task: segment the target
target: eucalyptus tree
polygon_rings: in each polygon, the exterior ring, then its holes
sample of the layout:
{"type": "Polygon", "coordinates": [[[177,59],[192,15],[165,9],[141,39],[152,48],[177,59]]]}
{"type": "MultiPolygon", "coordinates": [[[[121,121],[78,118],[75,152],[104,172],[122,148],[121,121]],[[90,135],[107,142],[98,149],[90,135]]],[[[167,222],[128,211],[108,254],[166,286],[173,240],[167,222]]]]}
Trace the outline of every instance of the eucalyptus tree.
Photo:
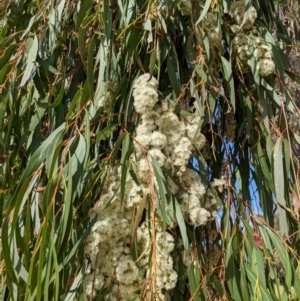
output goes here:
{"type": "Polygon", "coordinates": [[[1,196],[0,295],[2,300],[270,300],[298,300],[300,295],[299,264],[299,148],[300,138],[299,107],[299,3],[295,0],[282,1],[178,0],[171,1],[139,0],[25,1],[5,0],[0,3],[0,114],[1,196]]]}

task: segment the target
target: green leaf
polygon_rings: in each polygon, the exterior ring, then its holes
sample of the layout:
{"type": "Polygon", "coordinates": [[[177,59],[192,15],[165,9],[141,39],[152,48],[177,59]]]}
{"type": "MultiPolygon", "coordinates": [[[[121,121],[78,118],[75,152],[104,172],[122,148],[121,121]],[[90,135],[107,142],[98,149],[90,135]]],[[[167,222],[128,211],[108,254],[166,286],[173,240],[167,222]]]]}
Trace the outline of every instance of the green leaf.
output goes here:
{"type": "Polygon", "coordinates": [[[240,266],[240,283],[242,290],[241,289],[242,296],[242,300],[246,301],[250,301],[251,300],[248,288],[248,280],[246,279],[245,264],[242,262],[240,266]]]}
{"type": "Polygon", "coordinates": [[[52,136],[51,147],[45,149],[46,157],[46,171],[49,178],[51,178],[57,170],[60,162],[58,161],[61,148],[61,144],[63,137],[64,132],[62,131],[58,131],[57,134],[52,136]]]}
{"type": "Polygon", "coordinates": [[[270,170],[269,168],[260,142],[257,145],[258,163],[260,166],[264,176],[264,179],[273,193],[274,190],[274,184],[272,180],[270,170]]]}
{"type": "Polygon", "coordinates": [[[59,267],[57,255],[55,247],[52,241],[54,241],[54,238],[51,242],[51,251],[53,259],[54,270],[55,282],[55,299],[58,300],[59,298],[60,279],[59,274],[59,267]]]}
{"type": "Polygon", "coordinates": [[[15,44],[11,45],[6,49],[4,56],[3,55],[0,59],[0,69],[4,68],[5,66],[7,67],[9,66],[6,66],[9,61],[10,61],[11,57],[17,48],[17,45],[15,44]]]}
{"type": "Polygon", "coordinates": [[[234,295],[235,296],[235,300],[237,300],[242,301],[241,297],[238,276],[238,272],[236,267],[235,258],[236,251],[234,247],[233,248],[234,242],[234,237],[232,236],[226,248],[226,265],[225,265],[227,269],[226,275],[226,279],[228,284],[229,290],[230,291],[232,296],[234,295]],[[228,255],[227,253],[228,250],[228,255]]]}
{"type": "Polygon", "coordinates": [[[151,52],[150,56],[149,71],[151,75],[152,76],[154,72],[156,64],[156,57],[157,57],[156,53],[156,49],[155,49],[151,52]]]}
{"type": "Polygon", "coordinates": [[[91,99],[94,95],[94,68],[93,64],[94,58],[94,44],[95,36],[94,34],[89,42],[88,51],[88,57],[87,70],[87,74],[88,78],[87,78],[89,86],[90,93],[91,99]]]}
{"type": "Polygon", "coordinates": [[[201,299],[199,295],[200,281],[200,273],[199,269],[197,265],[192,263],[189,270],[189,284],[191,292],[191,296],[194,298],[191,300],[197,301],[201,301],[201,299]]]}
{"type": "Polygon", "coordinates": [[[105,140],[109,138],[112,132],[113,132],[118,128],[118,124],[113,124],[109,125],[100,131],[100,132],[96,137],[96,143],[98,143],[102,140],[105,140]]]}
{"type": "Polygon", "coordinates": [[[289,143],[287,139],[284,139],[284,158],[286,174],[289,174],[290,173],[290,169],[291,155],[290,150],[289,143]]]}
{"type": "Polygon", "coordinates": [[[59,94],[53,103],[51,105],[50,104],[48,108],[54,108],[60,105],[63,99],[63,97],[65,94],[65,90],[63,84],[59,93],[59,94]]]}
{"type": "Polygon", "coordinates": [[[229,62],[223,57],[221,57],[221,59],[223,70],[224,77],[227,83],[226,83],[228,87],[230,95],[230,99],[233,109],[234,113],[236,111],[235,94],[235,90],[233,76],[230,62],[229,62]]]}
{"type": "Polygon", "coordinates": [[[20,87],[22,87],[31,79],[36,68],[35,62],[36,60],[38,48],[38,40],[36,35],[34,34],[30,34],[26,42],[26,46],[27,62],[26,66],[20,85],[20,87]]]}
{"type": "MultiPolygon", "coordinates": [[[[14,283],[18,283],[15,273],[15,269],[12,261],[10,252],[11,248],[10,249],[9,228],[9,223],[10,222],[6,221],[2,224],[1,238],[2,246],[2,254],[5,260],[6,268],[8,275],[14,283]]],[[[9,286],[9,290],[10,290],[12,295],[13,295],[12,288],[12,286],[9,286]]],[[[17,254],[12,254],[14,257],[19,255],[17,254]]]]}
{"type": "Polygon", "coordinates": [[[196,22],[194,26],[197,26],[202,20],[205,16],[209,9],[211,4],[211,0],[206,0],[205,3],[205,4],[200,16],[196,22]]]}
{"type": "Polygon", "coordinates": [[[291,283],[291,277],[292,273],[291,269],[291,265],[287,250],[284,243],[272,230],[268,228],[267,231],[269,235],[270,239],[274,246],[276,250],[277,255],[278,255],[281,262],[286,272],[286,277],[288,277],[284,280],[287,282],[287,286],[290,287],[291,283]]]}
{"type": "Polygon", "coordinates": [[[266,94],[262,89],[259,89],[259,97],[261,113],[262,117],[265,127],[266,128],[268,133],[270,133],[270,124],[269,119],[268,106],[266,94]]]}
{"type": "Polygon", "coordinates": [[[74,112],[73,108],[77,105],[81,98],[82,94],[82,90],[78,90],[73,98],[69,107],[68,106],[68,111],[66,115],[65,120],[68,121],[74,112]]]}
{"type": "Polygon", "coordinates": [[[243,26],[249,18],[251,11],[251,1],[249,0],[245,0],[245,9],[242,23],[239,25],[241,29],[243,26]]]}
{"type": "Polygon", "coordinates": [[[73,282],[71,286],[65,299],[63,300],[68,301],[73,301],[75,299],[79,289],[81,288],[81,286],[83,275],[82,271],[80,271],[73,282]]]}
{"type": "MultiPolygon", "coordinates": [[[[43,117],[46,110],[45,108],[38,108],[35,113],[35,114],[31,119],[30,126],[29,124],[29,129],[31,132],[34,131],[34,130],[38,124],[42,121],[42,117],[43,117]]],[[[29,146],[30,145],[26,146],[29,147],[29,146]]]]}
{"type": "MultiPolygon", "coordinates": [[[[72,168],[72,164],[68,164],[68,170],[67,183],[64,182],[64,188],[66,191],[64,195],[64,204],[63,209],[62,216],[60,219],[59,227],[57,233],[57,235],[55,235],[55,244],[57,245],[57,249],[58,253],[59,253],[65,239],[68,240],[71,229],[73,213],[72,210],[72,202],[73,198],[74,190],[72,190],[73,186],[72,168]]],[[[70,151],[68,155],[69,159],[69,163],[71,160],[71,156],[70,151]]],[[[78,148],[80,147],[80,143],[79,142],[78,148]]]]}
{"type": "Polygon", "coordinates": [[[251,260],[252,269],[256,274],[258,278],[260,283],[262,283],[262,285],[266,286],[265,271],[260,267],[264,266],[264,260],[261,251],[256,247],[253,248],[252,257],[252,262],[251,260]]]}
{"type": "MultiPolygon", "coordinates": [[[[81,60],[86,69],[87,68],[86,57],[86,52],[88,52],[86,49],[86,27],[88,23],[92,20],[93,16],[89,16],[84,19],[82,24],[80,25],[79,30],[78,43],[81,60]]],[[[88,48],[89,50],[89,46],[90,46],[89,44],[88,48]]],[[[90,0],[86,1],[88,2],[90,0]]]]}
{"type": "Polygon", "coordinates": [[[176,219],[177,220],[181,235],[183,243],[185,249],[186,251],[189,247],[187,234],[186,227],[183,215],[179,204],[177,200],[173,195],[172,197],[173,203],[174,203],[176,219]]]}
{"type": "Polygon", "coordinates": [[[36,248],[39,249],[38,263],[39,262],[37,269],[37,282],[36,286],[37,290],[37,294],[36,296],[37,300],[42,300],[43,292],[44,292],[43,288],[43,284],[45,280],[45,269],[49,263],[49,260],[51,260],[51,257],[49,253],[49,247],[48,245],[50,234],[48,230],[48,223],[51,223],[51,221],[53,214],[51,199],[49,198],[46,203],[50,204],[49,205],[46,210],[46,214],[43,227],[37,240],[40,243],[36,244],[36,248]],[[49,257],[44,255],[47,254],[49,255],[49,257]],[[44,264],[45,261],[45,266],[44,264]]]}
{"type": "Polygon", "coordinates": [[[123,132],[118,138],[116,142],[113,150],[111,156],[111,165],[114,166],[118,153],[120,149],[120,147],[124,138],[125,138],[127,134],[128,135],[126,132],[123,132]]]}
{"type": "Polygon", "coordinates": [[[266,287],[261,284],[257,278],[255,274],[249,266],[245,265],[244,265],[247,277],[249,280],[252,286],[252,288],[255,294],[255,296],[253,296],[253,299],[267,301],[273,301],[275,300],[271,297],[269,292],[266,287]]]}
{"type": "Polygon", "coordinates": [[[166,197],[167,192],[166,185],[166,181],[159,165],[157,161],[153,156],[152,158],[152,164],[157,182],[158,186],[158,190],[157,197],[159,201],[160,208],[162,213],[163,224],[163,228],[165,231],[166,227],[167,219],[166,210],[166,206],[167,202],[166,197]]]}
{"type": "Polygon", "coordinates": [[[81,26],[85,17],[88,16],[93,6],[93,0],[86,0],[81,2],[80,3],[80,9],[77,18],[76,23],[75,30],[78,31],[80,26],[81,26]]]}
{"type": "Polygon", "coordinates": [[[112,25],[112,12],[109,5],[109,2],[104,2],[103,5],[103,16],[105,17],[104,20],[105,31],[107,40],[110,40],[110,35],[111,35],[113,30],[112,25]]]}
{"type": "MultiPolygon", "coordinates": [[[[273,162],[274,166],[274,181],[276,197],[277,202],[286,208],[285,193],[284,178],[284,174],[285,172],[283,168],[282,147],[282,141],[280,137],[276,142],[274,148],[273,162]]],[[[288,236],[288,228],[286,214],[285,210],[279,206],[277,207],[279,218],[279,223],[281,234],[281,235],[286,236],[288,236]]]]}
{"type": "Polygon", "coordinates": [[[177,78],[176,77],[176,72],[173,66],[173,64],[171,60],[171,56],[168,56],[167,63],[167,68],[168,74],[171,84],[176,96],[179,96],[181,89],[177,78]]]}

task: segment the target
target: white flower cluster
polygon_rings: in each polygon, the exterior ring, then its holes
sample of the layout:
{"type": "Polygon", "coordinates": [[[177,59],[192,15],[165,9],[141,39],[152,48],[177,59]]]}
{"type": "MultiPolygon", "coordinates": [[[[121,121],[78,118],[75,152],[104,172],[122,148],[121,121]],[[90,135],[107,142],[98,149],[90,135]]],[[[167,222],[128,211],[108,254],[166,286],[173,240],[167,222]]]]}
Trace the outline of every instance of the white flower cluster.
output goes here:
{"type": "Polygon", "coordinates": [[[154,278],[156,279],[156,300],[167,300],[168,298],[169,291],[173,289],[176,285],[178,276],[176,272],[173,268],[174,267],[173,260],[171,253],[174,249],[175,245],[174,238],[170,233],[164,231],[160,225],[156,224],[156,247],[156,266],[149,269],[148,265],[150,253],[150,247],[151,241],[150,230],[148,227],[148,223],[144,222],[139,228],[137,232],[137,240],[139,252],[144,255],[138,262],[139,267],[142,271],[146,272],[147,277],[154,278]]]}
{"type": "Polygon", "coordinates": [[[257,13],[256,9],[252,6],[251,5],[250,10],[248,18],[244,23],[243,26],[242,24],[244,20],[245,8],[245,1],[243,0],[239,1],[236,1],[231,3],[230,8],[230,14],[231,16],[239,26],[241,25],[244,30],[251,30],[257,17],[257,13]]]}
{"type": "MultiPolygon", "coordinates": [[[[184,191],[178,191],[178,186],[170,180],[168,180],[169,186],[171,190],[177,197],[181,204],[181,208],[189,223],[196,226],[203,225],[211,218],[211,213],[201,206],[201,199],[203,199],[206,192],[205,188],[193,170],[187,168],[189,160],[196,149],[200,150],[206,145],[206,140],[200,131],[199,127],[200,121],[200,117],[189,118],[185,121],[181,121],[176,114],[169,112],[161,106],[152,106],[154,109],[141,115],[141,120],[136,129],[137,133],[135,146],[138,166],[137,170],[141,180],[147,180],[149,176],[151,157],[155,157],[159,165],[168,170],[173,176],[177,177],[178,182],[189,188],[188,189],[189,193],[184,191]]],[[[144,75],[137,80],[141,84],[143,78],[145,86],[150,75],[144,75]]],[[[134,95],[138,95],[138,100],[143,90],[143,85],[139,85],[139,90],[134,91],[134,95]]],[[[148,102],[147,98],[144,98],[145,106],[148,102]]],[[[139,107],[143,105],[139,103],[139,107]]]]}
{"type": "Polygon", "coordinates": [[[88,272],[83,281],[83,285],[87,296],[95,297],[97,291],[108,287],[111,294],[106,296],[106,299],[115,300],[126,300],[132,296],[139,296],[134,294],[134,290],[140,285],[142,279],[138,269],[132,260],[129,246],[130,244],[130,235],[129,231],[130,227],[128,212],[120,209],[119,205],[114,202],[111,206],[105,207],[107,204],[99,206],[96,211],[98,212],[97,221],[94,225],[88,238],[85,245],[85,253],[88,254],[93,272],[88,272]],[[118,289],[122,286],[122,290],[118,289]]]}
{"type": "Polygon", "coordinates": [[[97,292],[103,289],[108,290],[104,300],[112,300],[126,301],[132,299],[139,300],[141,292],[151,292],[155,284],[156,300],[170,300],[171,290],[176,286],[177,276],[171,254],[174,248],[174,237],[169,233],[163,230],[159,223],[159,218],[151,214],[151,218],[157,219],[155,226],[155,242],[153,240],[153,234],[148,221],[143,222],[136,230],[136,236],[139,258],[135,263],[132,258],[130,247],[132,236],[130,230],[132,226],[133,211],[146,197],[158,202],[157,197],[153,195],[153,184],[157,185],[152,166],[152,158],[156,158],[159,165],[169,172],[172,177],[167,177],[168,186],[170,190],[177,198],[187,222],[196,226],[203,225],[214,218],[215,203],[204,207],[206,190],[194,171],[187,167],[192,154],[196,149],[201,150],[206,143],[206,139],[200,132],[201,121],[199,117],[190,117],[182,121],[177,115],[169,111],[168,102],[159,103],[157,90],[158,84],[157,80],[149,74],[144,74],[137,78],[133,86],[134,106],[139,116],[134,143],[135,154],[130,158],[140,185],[138,185],[130,175],[126,179],[123,203],[121,207],[121,195],[120,186],[122,170],[121,166],[114,167],[107,176],[100,200],[100,204],[93,208],[92,215],[97,219],[85,244],[85,252],[88,256],[91,267],[86,273],[83,283],[86,294],[89,298],[96,296],[97,292]],[[155,244],[155,261],[148,258],[152,253],[154,242],[155,244]],[[151,282],[152,288],[147,287],[151,282]]]}
{"type": "MultiPolygon", "coordinates": [[[[211,221],[215,219],[217,215],[219,210],[220,210],[220,207],[211,191],[208,191],[207,193],[207,197],[205,203],[205,208],[209,211],[210,215],[209,221],[211,221]]],[[[217,189],[219,191],[224,189],[224,184],[221,185],[223,186],[218,186],[217,189]]],[[[216,179],[219,181],[220,181],[220,179],[216,179]]],[[[213,183],[212,183],[213,185],[215,184],[213,183]]]]}
{"type": "Polygon", "coordinates": [[[180,176],[186,171],[186,167],[193,153],[196,149],[201,150],[206,143],[206,139],[200,131],[199,125],[201,121],[200,117],[190,117],[185,120],[180,120],[176,114],[169,111],[166,105],[158,105],[158,95],[156,89],[158,83],[154,77],[150,78],[150,74],[144,74],[138,78],[134,84],[133,96],[135,109],[140,113],[140,121],[136,128],[136,135],[134,145],[136,153],[136,161],[138,168],[140,179],[148,179],[150,167],[151,157],[155,158],[161,167],[168,169],[173,175],[180,176]]]}
{"type": "Polygon", "coordinates": [[[204,18],[203,23],[205,28],[208,35],[208,38],[210,42],[210,46],[211,46],[215,47],[219,49],[223,49],[222,42],[222,33],[221,29],[218,25],[218,16],[217,14],[212,12],[208,12],[204,18]]]}
{"type": "MultiPolygon", "coordinates": [[[[253,6],[250,7],[250,11],[247,19],[244,23],[245,7],[245,1],[243,0],[241,1],[236,1],[231,3],[230,10],[230,14],[236,23],[231,26],[231,29],[234,35],[233,42],[233,50],[236,55],[239,59],[241,63],[241,71],[244,73],[248,72],[248,66],[247,62],[251,55],[249,51],[248,42],[248,35],[243,32],[251,30],[257,17],[257,12],[253,6]]],[[[253,55],[258,62],[257,67],[261,76],[267,76],[273,73],[275,69],[275,65],[273,60],[273,56],[271,50],[263,39],[257,36],[254,41],[254,47],[255,49],[253,55]]]]}
{"type": "Polygon", "coordinates": [[[273,73],[275,69],[275,65],[273,60],[273,56],[272,52],[270,48],[265,41],[265,40],[260,37],[256,37],[253,44],[255,49],[253,54],[255,58],[258,62],[257,64],[259,71],[260,75],[265,77],[273,73]]]}
{"type": "MultiPolygon", "coordinates": [[[[101,198],[101,205],[94,208],[92,213],[97,216],[97,221],[93,226],[85,245],[85,253],[89,255],[90,261],[92,266],[93,272],[85,275],[83,283],[85,290],[87,296],[95,297],[97,292],[106,287],[110,293],[105,296],[105,300],[129,300],[135,297],[138,301],[144,283],[147,277],[154,277],[154,269],[148,267],[151,244],[151,238],[147,223],[143,223],[137,230],[137,241],[142,258],[136,262],[132,261],[131,253],[129,248],[131,239],[130,226],[132,218],[132,212],[131,207],[141,201],[144,191],[142,186],[137,186],[133,180],[129,177],[126,182],[125,203],[123,207],[120,206],[120,194],[118,187],[120,180],[120,168],[115,168],[109,177],[110,181],[107,185],[101,198]]],[[[174,248],[174,239],[172,235],[162,230],[162,227],[156,226],[156,248],[157,252],[156,261],[157,266],[155,270],[156,280],[156,290],[161,300],[166,300],[164,296],[167,292],[175,287],[177,280],[177,274],[173,268],[173,260],[170,254],[174,248]]]]}
{"type": "Polygon", "coordinates": [[[224,178],[220,178],[222,179],[214,179],[211,183],[211,185],[217,189],[218,191],[218,192],[222,193],[224,190],[224,188],[226,184],[226,179],[224,178]]]}
{"type": "Polygon", "coordinates": [[[120,197],[119,192],[115,192],[117,181],[120,176],[119,170],[115,169],[110,181],[101,200],[104,203],[93,209],[93,214],[97,214],[97,221],[92,228],[91,233],[86,242],[85,251],[89,256],[94,272],[85,276],[83,283],[87,296],[95,296],[97,291],[108,286],[110,293],[106,297],[107,300],[129,300],[133,298],[139,299],[142,286],[147,277],[156,277],[156,290],[160,300],[166,300],[167,291],[175,287],[177,280],[177,274],[173,268],[173,260],[170,254],[174,248],[174,239],[172,235],[163,231],[161,226],[156,226],[156,253],[157,251],[156,261],[157,267],[150,269],[148,265],[151,243],[150,231],[146,222],[137,229],[137,241],[142,258],[135,263],[132,259],[129,246],[131,237],[130,234],[130,223],[132,216],[132,212],[129,208],[136,202],[141,200],[141,191],[132,180],[127,181],[126,187],[129,186],[126,193],[125,203],[125,207],[120,207],[120,197]],[[106,207],[106,206],[113,198],[113,203],[106,207]],[[134,191],[138,193],[134,199],[134,191]]]}
{"type": "Polygon", "coordinates": [[[140,182],[148,183],[149,174],[153,174],[151,166],[151,157],[155,158],[160,166],[167,170],[173,176],[181,186],[186,187],[186,190],[179,190],[178,185],[168,178],[168,183],[170,191],[176,196],[180,203],[181,209],[188,223],[195,226],[204,225],[215,217],[216,211],[211,212],[203,206],[206,189],[199,179],[195,172],[187,167],[192,154],[196,150],[202,150],[206,144],[206,139],[200,131],[200,117],[189,117],[184,120],[180,120],[177,115],[169,111],[167,105],[157,105],[158,97],[155,93],[155,88],[157,85],[152,76],[153,86],[153,91],[143,98],[144,90],[148,83],[150,76],[149,74],[144,74],[138,78],[134,86],[134,105],[141,112],[140,121],[136,128],[136,141],[134,145],[136,153],[137,174],[138,173],[140,182]],[[147,110],[150,101],[152,110],[147,110]],[[149,94],[152,98],[149,101],[149,94]],[[155,98],[156,102],[152,100],[155,98]]]}
{"type": "Polygon", "coordinates": [[[250,56],[250,54],[248,46],[248,39],[246,35],[242,33],[237,33],[233,39],[232,41],[233,45],[233,49],[236,54],[241,62],[242,72],[245,73],[248,71],[248,67],[247,62],[250,56]]]}
{"type": "Polygon", "coordinates": [[[140,287],[145,279],[144,275],[145,271],[141,270],[136,263],[132,260],[130,248],[131,236],[130,230],[132,219],[132,207],[140,203],[145,193],[147,193],[147,188],[142,185],[138,186],[129,176],[126,180],[123,206],[121,207],[120,181],[121,177],[121,167],[115,167],[108,176],[108,180],[103,191],[101,198],[101,204],[92,209],[92,213],[97,219],[85,244],[85,253],[89,255],[93,271],[93,273],[88,273],[84,278],[83,283],[86,295],[94,297],[98,291],[106,287],[110,293],[105,298],[105,300],[128,300],[135,297],[138,298],[140,291],[140,287]]]}
{"type": "Polygon", "coordinates": [[[142,114],[152,110],[157,102],[158,100],[158,92],[157,94],[158,81],[153,77],[148,74],[144,74],[134,81],[133,90],[134,105],[135,109],[137,112],[142,114]],[[147,99],[147,101],[144,100],[147,99]]]}
{"type": "Polygon", "coordinates": [[[177,6],[179,10],[183,16],[188,16],[192,15],[192,4],[191,0],[180,0],[177,5],[177,6]]]}
{"type": "Polygon", "coordinates": [[[190,188],[186,191],[179,191],[176,196],[180,202],[181,208],[183,215],[189,224],[196,226],[205,225],[212,218],[211,214],[208,210],[203,207],[201,203],[204,203],[204,198],[206,191],[205,187],[199,180],[194,170],[188,169],[187,170],[181,180],[183,186],[190,188]]]}

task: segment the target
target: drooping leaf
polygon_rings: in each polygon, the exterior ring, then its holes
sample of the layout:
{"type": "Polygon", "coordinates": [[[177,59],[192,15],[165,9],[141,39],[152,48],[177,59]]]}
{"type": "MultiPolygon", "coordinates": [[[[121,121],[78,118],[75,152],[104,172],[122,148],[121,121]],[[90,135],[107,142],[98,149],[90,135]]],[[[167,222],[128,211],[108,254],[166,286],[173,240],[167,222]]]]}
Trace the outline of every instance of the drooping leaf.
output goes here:
{"type": "Polygon", "coordinates": [[[26,66],[20,85],[21,88],[32,78],[36,68],[36,60],[38,48],[38,40],[36,35],[34,34],[30,34],[26,42],[26,52],[27,56],[26,61],[26,66]]]}

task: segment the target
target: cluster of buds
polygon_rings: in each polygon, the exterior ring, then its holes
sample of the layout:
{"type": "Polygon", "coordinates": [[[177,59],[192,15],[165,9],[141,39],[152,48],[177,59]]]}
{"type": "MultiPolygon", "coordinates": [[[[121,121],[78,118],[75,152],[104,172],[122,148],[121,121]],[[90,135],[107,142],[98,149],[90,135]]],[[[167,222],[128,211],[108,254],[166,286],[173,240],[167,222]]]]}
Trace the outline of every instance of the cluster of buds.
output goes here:
{"type": "Polygon", "coordinates": [[[250,54],[248,46],[248,37],[243,33],[238,33],[233,39],[233,49],[240,62],[241,69],[243,73],[246,73],[248,71],[248,67],[247,62],[249,58],[250,54]]]}
{"type": "Polygon", "coordinates": [[[245,11],[245,1],[243,0],[241,1],[236,1],[231,3],[230,10],[230,14],[231,16],[235,21],[238,26],[243,28],[245,30],[251,30],[257,17],[257,13],[256,9],[252,6],[249,8],[250,10],[248,17],[245,21],[244,19],[245,11]]]}
{"type": "MultiPolygon", "coordinates": [[[[117,165],[108,172],[105,185],[100,199],[100,203],[91,210],[91,214],[96,220],[86,241],[85,252],[89,268],[83,280],[83,286],[88,298],[95,298],[98,291],[105,289],[106,293],[103,299],[113,301],[151,299],[166,301],[170,299],[172,291],[176,285],[178,276],[176,271],[172,253],[176,243],[175,238],[172,233],[162,228],[162,221],[157,209],[160,205],[159,195],[154,192],[159,190],[158,179],[155,174],[153,162],[166,172],[166,180],[169,190],[177,199],[181,213],[186,222],[193,226],[205,225],[209,222],[214,220],[220,208],[213,196],[208,193],[199,176],[196,172],[189,167],[189,161],[195,151],[201,151],[206,144],[206,139],[200,130],[201,120],[200,116],[190,116],[183,119],[170,110],[168,101],[159,99],[158,92],[158,81],[149,74],[143,74],[136,79],[133,85],[133,91],[134,107],[139,116],[136,126],[136,134],[133,138],[134,153],[130,159],[135,175],[135,180],[128,174],[125,180],[125,187],[122,197],[120,189],[120,184],[122,176],[122,165],[117,165]],[[134,212],[140,206],[147,211],[149,206],[143,207],[145,200],[151,201],[154,210],[145,215],[156,221],[152,224],[147,219],[135,228],[138,258],[135,262],[130,253],[130,245],[132,241],[131,225],[134,212]],[[149,264],[152,253],[151,249],[155,249],[155,263],[149,264]],[[150,286],[146,279],[155,279],[150,286]],[[156,294],[153,296],[154,285],[156,294]]],[[[219,191],[223,190],[224,180],[213,181],[211,185],[219,191]]],[[[177,226],[178,221],[175,219],[168,225],[170,229],[177,226]]]]}
{"type": "Polygon", "coordinates": [[[273,60],[273,56],[272,52],[270,48],[265,41],[260,37],[256,37],[253,44],[255,49],[253,54],[255,58],[257,61],[257,65],[259,72],[261,76],[265,77],[273,73],[275,69],[275,65],[273,60]]]}
{"type": "Polygon", "coordinates": [[[192,15],[192,5],[191,0],[180,0],[177,5],[177,6],[179,10],[183,16],[188,16],[192,15]]]}
{"type": "Polygon", "coordinates": [[[236,1],[231,3],[230,9],[229,13],[235,22],[231,27],[231,29],[234,35],[233,42],[233,50],[237,57],[239,62],[240,70],[244,73],[248,72],[248,66],[247,62],[250,56],[248,45],[248,35],[243,31],[248,31],[252,29],[254,23],[257,17],[256,9],[252,6],[249,8],[250,12],[248,15],[248,19],[244,20],[245,10],[245,1],[236,1]]]}
{"type": "MultiPolygon", "coordinates": [[[[242,0],[231,3],[230,14],[236,23],[231,26],[231,29],[234,35],[233,42],[233,50],[235,54],[238,59],[241,71],[244,73],[248,72],[248,60],[251,54],[249,50],[248,43],[248,33],[252,28],[257,17],[257,12],[252,5],[249,9],[249,13],[245,14],[245,1],[242,0]],[[247,15],[247,20],[244,16],[247,15]]],[[[275,69],[275,65],[273,59],[273,55],[271,50],[265,41],[260,37],[256,37],[254,41],[254,49],[253,55],[257,62],[257,67],[261,76],[265,77],[273,73],[275,69]]]]}
{"type": "Polygon", "coordinates": [[[214,47],[218,49],[223,49],[222,42],[222,33],[221,29],[218,24],[218,16],[217,14],[212,12],[208,12],[205,17],[203,21],[204,26],[208,35],[208,37],[210,44],[211,47],[214,47]]]}

